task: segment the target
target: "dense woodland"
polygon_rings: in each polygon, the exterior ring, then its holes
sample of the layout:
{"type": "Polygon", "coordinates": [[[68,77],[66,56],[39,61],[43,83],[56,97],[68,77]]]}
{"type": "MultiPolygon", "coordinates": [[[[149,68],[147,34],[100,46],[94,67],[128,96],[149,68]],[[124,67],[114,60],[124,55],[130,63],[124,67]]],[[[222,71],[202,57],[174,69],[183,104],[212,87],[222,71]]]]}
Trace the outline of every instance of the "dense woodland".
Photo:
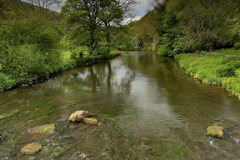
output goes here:
{"type": "Polygon", "coordinates": [[[164,2],[161,0],[152,0],[151,6],[155,9],[150,11],[140,20],[129,24],[132,35],[134,38],[138,39],[138,43],[134,44],[136,45],[140,44],[139,48],[146,48],[146,46],[152,46],[152,50],[159,51],[160,54],[166,56],[173,56],[180,53],[200,51],[211,51],[222,48],[229,48],[234,47],[239,50],[240,42],[240,37],[239,33],[240,25],[239,21],[240,17],[240,0],[174,0],[165,0],[164,2]]]}

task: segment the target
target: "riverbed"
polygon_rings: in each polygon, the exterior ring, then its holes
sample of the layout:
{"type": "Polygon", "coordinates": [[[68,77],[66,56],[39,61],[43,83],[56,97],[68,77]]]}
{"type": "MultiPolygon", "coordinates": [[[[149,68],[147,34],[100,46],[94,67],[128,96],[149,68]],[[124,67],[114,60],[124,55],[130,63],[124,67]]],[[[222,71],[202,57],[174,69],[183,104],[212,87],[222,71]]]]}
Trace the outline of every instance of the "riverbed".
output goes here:
{"type": "Polygon", "coordinates": [[[153,159],[240,159],[240,100],[234,97],[229,97],[227,92],[220,87],[205,84],[186,74],[184,69],[180,68],[174,59],[158,57],[158,55],[145,52],[122,53],[121,57],[91,66],[74,69],[54,75],[46,82],[27,87],[21,87],[0,93],[0,132],[3,136],[0,145],[0,159],[45,159],[128,159],[138,159],[142,160],[153,159]],[[96,119],[100,122],[98,126],[84,123],[74,124],[67,121],[68,117],[77,110],[86,110],[94,114],[96,119]],[[56,134],[31,134],[26,130],[46,124],[56,124],[56,134]],[[206,136],[206,128],[213,125],[223,126],[225,130],[223,139],[206,136]],[[34,142],[40,143],[43,147],[36,155],[21,155],[21,149],[28,144],[34,142]]]}

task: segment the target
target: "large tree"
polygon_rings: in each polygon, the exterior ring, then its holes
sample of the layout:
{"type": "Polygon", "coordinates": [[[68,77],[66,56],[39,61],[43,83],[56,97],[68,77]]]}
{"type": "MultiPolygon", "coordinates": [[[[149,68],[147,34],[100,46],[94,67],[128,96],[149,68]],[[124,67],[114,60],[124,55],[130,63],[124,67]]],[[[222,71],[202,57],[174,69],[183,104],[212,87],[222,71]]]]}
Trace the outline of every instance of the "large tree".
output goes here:
{"type": "MultiPolygon", "coordinates": [[[[89,50],[91,56],[95,50],[100,47],[104,45],[104,42],[109,41],[108,37],[111,31],[115,30],[120,24],[123,19],[123,10],[119,6],[119,2],[115,0],[104,0],[106,1],[100,0],[67,0],[62,8],[61,14],[63,14],[65,18],[65,22],[71,25],[75,25],[75,29],[71,33],[72,36],[80,46],[88,46],[89,50]]],[[[109,43],[105,45],[109,48],[109,43]]]]}
{"type": "Polygon", "coordinates": [[[180,27],[176,29],[181,30],[184,36],[184,43],[186,47],[194,46],[192,45],[198,43],[204,44],[205,43],[208,47],[209,51],[212,52],[213,47],[214,43],[224,43],[225,37],[225,36],[229,35],[227,27],[227,13],[225,8],[227,3],[223,0],[207,0],[209,1],[201,0],[189,0],[188,4],[182,11],[178,13],[178,17],[179,21],[181,21],[180,27]]]}

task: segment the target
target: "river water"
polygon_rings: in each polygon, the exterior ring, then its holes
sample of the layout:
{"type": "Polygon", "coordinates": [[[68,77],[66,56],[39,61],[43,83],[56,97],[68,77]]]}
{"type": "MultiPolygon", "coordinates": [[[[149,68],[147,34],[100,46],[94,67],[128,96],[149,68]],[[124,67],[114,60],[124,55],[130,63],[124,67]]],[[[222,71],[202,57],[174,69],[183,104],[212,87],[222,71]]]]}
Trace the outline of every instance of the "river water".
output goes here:
{"type": "Polygon", "coordinates": [[[82,67],[74,69],[55,75],[48,81],[37,85],[26,87],[20,87],[0,94],[0,133],[4,135],[0,144],[0,159],[85,159],[138,159],[142,160],[153,159],[240,159],[240,119],[240,100],[234,97],[229,97],[226,91],[217,86],[206,85],[187,75],[173,59],[159,57],[153,54],[145,52],[131,52],[127,54],[123,53],[121,57],[89,67],[82,67]],[[98,121],[103,123],[98,126],[83,123],[73,124],[67,121],[68,117],[77,110],[86,110],[94,114],[98,121]],[[40,134],[31,134],[26,131],[34,127],[53,123],[57,126],[57,133],[52,135],[40,134]],[[223,139],[219,139],[206,136],[206,128],[212,125],[219,125],[225,127],[225,135],[223,139]],[[21,148],[32,142],[42,143],[43,147],[40,152],[34,155],[21,155],[21,148]]]}

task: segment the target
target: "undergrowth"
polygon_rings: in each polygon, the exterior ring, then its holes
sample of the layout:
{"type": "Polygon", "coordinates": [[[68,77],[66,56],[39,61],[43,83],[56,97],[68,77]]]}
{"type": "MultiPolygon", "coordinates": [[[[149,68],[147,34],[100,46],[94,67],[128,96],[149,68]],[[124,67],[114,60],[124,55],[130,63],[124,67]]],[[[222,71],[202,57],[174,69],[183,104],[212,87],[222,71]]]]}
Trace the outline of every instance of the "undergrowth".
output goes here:
{"type": "Polygon", "coordinates": [[[240,62],[236,57],[221,55],[208,55],[186,54],[180,54],[175,56],[175,59],[178,60],[180,66],[186,69],[186,73],[191,75],[195,78],[196,78],[200,80],[204,83],[215,85],[220,85],[228,91],[239,98],[240,100],[240,62]]]}

